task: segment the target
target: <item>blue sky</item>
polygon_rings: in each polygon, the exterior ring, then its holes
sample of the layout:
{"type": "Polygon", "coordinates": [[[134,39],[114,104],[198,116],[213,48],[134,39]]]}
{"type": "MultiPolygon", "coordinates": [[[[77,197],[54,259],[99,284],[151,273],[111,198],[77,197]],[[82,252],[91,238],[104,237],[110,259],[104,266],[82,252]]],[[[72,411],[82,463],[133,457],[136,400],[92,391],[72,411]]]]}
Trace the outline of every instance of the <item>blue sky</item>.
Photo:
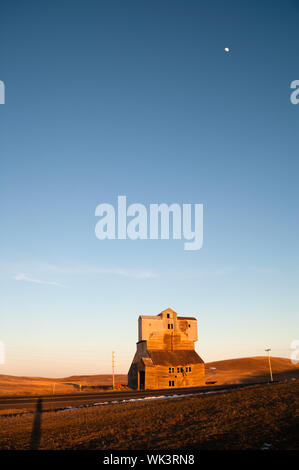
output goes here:
{"type": "Polygon", "coordinates": [[[0,106],[1,196],[1,302],[0,339],[6,347],[6,363],[0,366],[0,373],[24,375],[64,376],[76,373],[106,373],[111,371],[111,350],[116,351],[117,372],[127,371],[136,347],[138,314],[157,314],[169,306],[183,315],[196,315],[199,323],[198,351],[205,361],[262,354],[266,346],[272,346],[274,355],[289,357],[291,340],[298,339],[299,220],[298,215],[298,149],[299,107],[290,103],[290,82],[299,78],[298,5],[296,1],[136,1],[66,1],[40,2],[3,1],[0,23],[0,78],[6,84],[6,104],[0,106]],[[95,236],[95,207],[102,202],[116,204],[117,195],[126,195],[129,203],[200,203],[204,205],[204,242],[201,251],[184,251],[182,240],[98,240],[95,236]]]}

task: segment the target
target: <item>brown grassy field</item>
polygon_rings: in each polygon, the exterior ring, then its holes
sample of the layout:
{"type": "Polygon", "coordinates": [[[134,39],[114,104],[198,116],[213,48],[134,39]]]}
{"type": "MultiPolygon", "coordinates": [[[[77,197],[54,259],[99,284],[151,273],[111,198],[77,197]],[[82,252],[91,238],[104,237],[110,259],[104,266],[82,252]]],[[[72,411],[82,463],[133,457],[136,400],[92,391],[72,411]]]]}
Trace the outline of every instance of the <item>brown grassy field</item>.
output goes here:
{"type": "MultiPolygon", "coordinates": [[[[215,381],[219,384],[227,384],[248,383],[269,380],[269,374],[268,357],[260,356],[256,357],[250,357],[226,360],[206,363],[206,381],[215,381]]],[[[271,360],[274,380],[282,380],[294,378],[299,378],[299,364],[295,365],[290,360],[285,358],[273,357],[271,360]]]]}
{"type": "MultiPolygon", "coordinates": [[[[87,392],[98,391],[112,385],[112,375],[106,375],[72,376],[64,378],[53,379],[36,377],[20,377],[0,374],[0,395],[25,395],[52,394],[55,383],[55,393],[61,394],[79,392],[79,385],[81,384],[83,390],[87,392]]],[[[247,383],[268,380],[269,375],[268,362],[267,357],[251,357],[206,363],[206,381],[214,381],[218,384],[247,383]]],[[[289,359],[273,357],[272,364],[274,379],[282,380],[286,378],[296,377],[299,378],[299,365],[293,365],[289,359]]],[[[127,375],[123,374],[118,374],[115,379],[116,384],[127,384],[127,375]]]]}
{"type": "Polygon", "coordinates": [[[32,448],[47,449],[173,449],[261,449],[267,444],[270,449],[299,449],[296,428],[298,423],[299,387],[298,381],[284,384],[266,384],[214,394],[147,402],[113,405],[59,412],[42,413],[38,418],[31,414],[7,417],[0,417],[0,449],[28,449],[32,448]]]}
{"type": "MultiPolygon", "coordinates": [[[[27,377],[4,375],[0,375],[0,396],[9,395],[32,395],[53,394],[53,392],[61,394],[73,393],[80,392],[80,383],[82,387],[82,390],[90,392],[95,391],[102,391],[112,386],[112,375],[71,376],[66,378],[55,378],[27,377]]],[[[115,378],[115,384],[127,384],[127,375],[118,374],[115,378]]]]}

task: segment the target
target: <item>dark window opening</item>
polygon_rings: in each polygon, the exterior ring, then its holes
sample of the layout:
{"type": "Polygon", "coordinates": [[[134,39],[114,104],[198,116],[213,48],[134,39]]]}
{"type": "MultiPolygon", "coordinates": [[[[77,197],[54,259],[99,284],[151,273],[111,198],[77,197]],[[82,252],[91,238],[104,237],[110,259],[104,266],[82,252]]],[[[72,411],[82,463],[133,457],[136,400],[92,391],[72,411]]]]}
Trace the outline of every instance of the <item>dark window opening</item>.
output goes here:
{"type": "Polygon", "coordinates": [[[167,318],[170,318],[170,314],[167,314],[167,318]]]}
{"type": "Polygon", "coordinates": [[[189,367],[189,372],[191,372],[191,367],[189,367]]]}
{"type": "Polygon", "coordinates": [[[144,390],[145,386],[145,371],[139,371],[139,386],[140,390],[144,390]]]}

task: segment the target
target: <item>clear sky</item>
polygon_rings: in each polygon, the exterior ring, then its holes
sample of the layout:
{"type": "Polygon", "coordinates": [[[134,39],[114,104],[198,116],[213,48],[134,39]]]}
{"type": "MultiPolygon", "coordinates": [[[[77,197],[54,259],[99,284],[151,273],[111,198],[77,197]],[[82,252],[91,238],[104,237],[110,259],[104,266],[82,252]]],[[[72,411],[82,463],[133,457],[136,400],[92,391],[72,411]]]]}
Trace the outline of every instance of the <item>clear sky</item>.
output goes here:
{"type": "Polygon", "coordinates": [[[199,325],[198,351],[205,361],[264,354],[265,346],[272,346],[273,355],[289,357],[291,340],[298,339],[299,222],[298,211],[298,157],[299,107],[290,103],[290,82],[299,78],[299,3],[294,0],[195,1],[189,0],[26,1],[3,0],[1,4],[0,33],[0,78],[6,85],[6,104],[0,105],[1,199],[1,302],[0,339],[6,346],[6,363],[0,366],[0,373],[23,375],[60,376],[111,372],[111,350],[116,352],[116,372],[127,372],[136,347],[138,315],[157,314],[169,306],[182,315],[196,315],[199,325]],[[116,204],[117,195],[126,195],[129,203],[202,203],[204,207],[204,244],[200,251],[184,251],[182,240],[98,240],[95,235],[95,207],[102,202],[116,204]]]}

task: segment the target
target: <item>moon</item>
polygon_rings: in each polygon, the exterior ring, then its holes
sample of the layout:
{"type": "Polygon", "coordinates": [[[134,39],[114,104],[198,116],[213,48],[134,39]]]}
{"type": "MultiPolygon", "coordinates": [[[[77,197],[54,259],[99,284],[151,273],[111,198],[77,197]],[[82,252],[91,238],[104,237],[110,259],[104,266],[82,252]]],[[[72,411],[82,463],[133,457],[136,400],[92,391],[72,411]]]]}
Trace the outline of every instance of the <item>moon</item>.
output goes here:
{"type": "Polygon", "coordinates": [[[227,47],[224,48],[225,52],[227,52],[227,53],[231,50],[227,47]]]}

